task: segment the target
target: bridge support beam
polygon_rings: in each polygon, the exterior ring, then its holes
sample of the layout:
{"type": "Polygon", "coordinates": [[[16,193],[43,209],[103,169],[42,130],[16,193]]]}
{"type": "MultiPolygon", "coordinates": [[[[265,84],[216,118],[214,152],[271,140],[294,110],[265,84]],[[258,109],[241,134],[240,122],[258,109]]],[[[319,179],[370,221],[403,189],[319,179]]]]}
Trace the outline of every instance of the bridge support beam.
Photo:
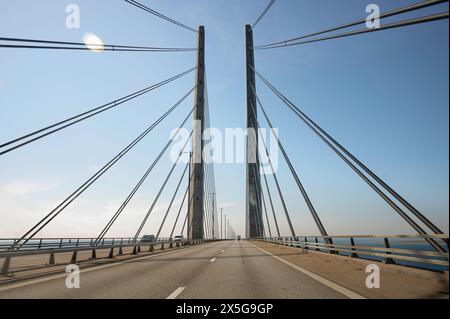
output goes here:
{"type": "Polygon", "coordinates": [[[204,178],[203,153],[203,140],[202,136],[204,131],[205,125],[204,119],[205,115],[204,109],[205,105],[205,31],[203,26],[200,26],[198,33],[197,69],[196,82],[196,90],[194,114],[194,130],[192,138],[192,157],[191,161],[192,175],[192,180],[190,184],[190,196],[192,196],[189,201],[188,222],[188,240],[194,240],[203,239],[204,235],[203,223],[204,217],[204,178]]]}
{"type": "Polygon", "coordinates": [[[259,166],[258,141],[258,128],[256,118],[257,101],[252,87],[256,89],[255,80],[254,63],[253,32],[250,25],[246,25],[246,55],[247,83],[247,144],[247,161],[246,184],[246,238],[257,238],[262,237],[264,232],[263,227],[263,222],[261,209],[259,203],[261,203],[261,190],[259,166]],[[255,112],[252,111],[254,107],[255,112]]]}
{"type": "Polygon", "coordinates": [[[54,253],[51,253],[49,259],[49,265],[55,265],[55,257],[54,253]]]}
{"type": "Polygon", "coordinates": [[[77,262],[77,251],[74,251],[72,255],[71,262],[71,264],[76,264],[77,262]]]}
{"type": "Polygon", "coordinates": [[[1,275],[7,275],[9,271],[11,259],[11,257],[6,257],[8,258],[5,258],[2,268],[0,272],[1,275]]]}

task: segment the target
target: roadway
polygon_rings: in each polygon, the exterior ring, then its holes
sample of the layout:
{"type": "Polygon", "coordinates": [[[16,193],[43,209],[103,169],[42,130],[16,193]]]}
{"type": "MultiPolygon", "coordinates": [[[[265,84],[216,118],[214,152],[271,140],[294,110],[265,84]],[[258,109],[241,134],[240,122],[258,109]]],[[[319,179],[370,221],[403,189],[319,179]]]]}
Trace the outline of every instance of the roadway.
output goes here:
{"type": "Polygon", "coordinates": [[[75,299],[119,298],[164,299],[170,298],[185,299],[249,299],[346,298],[343,294],[262,251],[245,241],[230,241],[226,242],[216,242],[115,263],[80,270],[80,289],[67,289],[65,283],[67,274],[55,275],[0,287],[0,298],[31,298],[56,299],[60,298],[75,299]]]}

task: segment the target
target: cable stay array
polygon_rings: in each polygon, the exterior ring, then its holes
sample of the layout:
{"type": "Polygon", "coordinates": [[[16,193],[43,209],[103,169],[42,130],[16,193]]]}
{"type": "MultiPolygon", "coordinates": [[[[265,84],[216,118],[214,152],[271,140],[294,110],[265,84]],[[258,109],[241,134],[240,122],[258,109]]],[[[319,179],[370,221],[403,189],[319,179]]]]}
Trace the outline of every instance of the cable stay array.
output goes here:
{"type": "Polygon", "coordinates": [[[0,156],[4,155],[10,152],[25,146],[62,130],[114,108],[122,104],[152,91],[178,79],[190,73],[196,69],[196,67],[194,67],[173,77],[128,95],[81,113],[66,119],[50,125],[4,143],[0,145],[0,156]]]}
{"type": "MultiPolygon", "coordinates": [[[[426,235],[426,231],[399,206],[389,195],[393,197],[407,209],[411,213],[436,234],[443,234],[443,232],[411,204],[399,194],[364,164],[354,155],[338,142],[299,108],[277,89],[256,70],[254,70],[256,74],[279,99],[296,115],[330,148],[359,176],[390,206],[419,234],[426,235]],[[377,182],[378,186],[374,183],[377,182]]],[[[437,251],[444,252],[445,248],[434,239],[426,239],[437,251]]]]}
{"type": "MultiPolygon", "coordinates": [[[[297,237],[294,229],[292,223],[290,216],[280,184],[277,174],[272,161],[270,157],[270,153],[268,149],[267,145],[263,138],[259,139],[262,143],[263,148],[262,150],[258,147],[257,151],[260,155],[258,156],[262,157],[264,151],[268,160],[273,178],[275,183],[280,200],[282,204],[283,209],[289,228],[292,237],[297,237]]],[[[257,120],[256,119],[256,123],[253,123],[257,128],[260,134],[263,135],[261,128],[257,120]]],[[[261,189],[257,188],[258,199],[260,197],[259,194],[261,194],[261,189]]],[[[259,165],[255,168],[255,169],[259,169],[259,165]]],[[[255,173],[254,176],[258,176],[255,173]]]]}
{"type": "Polygon", "coordinates": [[[167,217],[171,209],[179,190],[190,164],[191,163],[187,163],[185,166],[184,170],[171,199],[164,216],[157,233],[156,235],[156,239],[157,241],[160,237],[161,232],[167,219],[167,217]]]}
{"type": "Polygon", "coordinates": [[[197,30],[194,29],[186,25],[166,16],[134,0],[124,0],[124,1],[141,9],[171,23],[178,26],[190,31],[197,33],[197,30]]]}
{"type": "MultiPolygon", "coordinates": [[[[66,209],[162,123],[179,110],[182,103],[196,91],[196,103],[189,111],[175,132],[145,170],[118,207],[102,228],[93,243],[94,248],[101,244],[140,190],[150,177],[190,118],[201,119],[202,135],[201,145],[213,142],[210,136],[203,135],[211,126],[207,79],[204,67],[204,27],[200,27],[199,31],[164,15],[134,0],[123,0],[129,4],[184,29],[194,32],[199,36],[198,48],[179,48],[99,44],[33,39],[0,37],[0,48],[113,51],[122,52],[181,52],[198,51],[197,66],[167,79],[132,93],[0,144],[0,156],[21,148],[108,111],[177,80],[197,70],[197,84],[112,158],[29,229],[10,249],[18,249],[34,238],[50,223],[63,213],[66,209]]],[[[263,116],[272,133],[309,212],[326,244],[333,244],[311,198],[281,140],[277,135],[269,114],[260,99],[256,91],[255,76],[324,143],[337,155],[387,204],[420,235],[427,235],[426,227],[436,234],[444,234],[438,227],[312,119],[254,68],[254,49],[263,50],[300,45],[424,23],[448,18],[449,12],[441,12],[384,24],[378,28],[336,32],[365,23],[365,18],[316,32],[277,42],[253,47],[253,39],[247,38],[248,110],[250,122],[249,128],[253,126],[262,137],[262,128],[257,116],[258,110],[262,111],[263,116]]],[[[198,142],[193,128],[155,195],[138,223],[132,242],[139,245],[141,235],[150,224],[156,228],[155,242],[159,240],[166,229],[171,241],[175,234],[183,235],[187,229],[187,238],[217,239],[219,234],[218,210],[214,163],[205,159],[205,149],[201,150],[203,164],[197,166],[193,158],[198,142]],[[162,214],[162,221],[157,225],[153,222],[156,208],[172,179],[176,186],[170,194],[170,199],[162,214]],[[179,177],[175,172],[184,153],[188,153],[191,142],[189,162],[184,165],[179,177]],[[169,222],[172,210],[175,214],[173,224],[169,222]],[[193,231],[194,215],[196,220],[195,235],[193,231]],[[181,213],[187,204],[186,214],[181,213]],[[181,202],[178,207],[177,197],[181,202]]],[[[256,227],[256,237],[281,236],[280,225],[285,219],[292,237],[297,236],[279,179],[265,139],[256,139],[256,165],[246,167],[251,169],[247,183],[252,185],[252,204],[247,222],[256,227]],[[265,167],[260,160],[263,156],[267,159],[277,194],[272,195],[265,167]],[[277,216],[274,201],[279,199],[285,217],[282,222],[277,216]]],[[[448,2],[448,0],[428,0],[381,13],[381,19],[414,12],[448,2]]],[[[271,0],[251,27],[246,25],[247,35],[253,36],[252,29],[258,25],[277,1],[271,0]]],[[[426,238],[429,244],[438,252],[447,252],[438,239],[426,238]]],[[[231,225],[227,225],[229,235],[236,235],[231,225]]]]}
{"type": "Polygon", "coordinates": [[[195,90],[196,86],[195,86],[176,103],[145,130],[113,158],[66,198],[57,206],[30,229],[14,244],[13,248],[18,249],[32,239],[45,227],[60,214],[76,199],[90,187],[94,183],[109,170],[123,157],[160,124],[164,120],[187,99],[190,94],[195,90]]]}
{"type": "MultiPolygon", "coordinates": [[[[317,37],[316,36],[344,29],[366,23],[366,19],[361,19],[342,25],[330,28],[320,31],[281,41],[263,45],[255,46],[255,50],[264,50],[301,45],[329,40],[336,39],[363,34],[381,31],[424,23],[440,20],[447,19],[449,18],[449,11],[433,14],[429,14],[425,16],[407,19],[391,23],[383,24],[378,28],[365,28],[323,37],[317,37]],[[316,37],[309,40],[303,40],[312,37],[316,37]]],[[[423,9],[429,7],[448,2],[448,0],[429,0],[396,9],[380,14],[380,19],[391,17],[423,9]]]]}
{"type": "Polygon", "coordinates": [[[34,49],[57,50],[67,50],[90,51],[96,51],[100,52],[104,51],[113,52],[188,52],[196,51],[196,48],[184,48],[162,47],[136,46],[110,44],[73,42],[50,40],[45,40],[21,38],[0,37],[0,48],[11,49],[34,49]]]}
{"type": "Polygon", "coordinates": [[[175,162],[172,166],[166,178],[160,188],[150,207],[147,212],[140,225],[134,237],[133,242],[137,242],[138,239],[143,229],[154,209],[159,199],[176,167],[192,136],[193,132],[193,129],[190,134],[189,139],[187,139],[175,162]]]}
{"type": "MultiPolygon", "coordinates": [[[[439,236],[444,233],[439,228],[409,202],[370,169],[360,160],[315,122],[265,78],[254,67],[254,50],[263,50],[300,45],[368,33],[420,24],[449,18],[448,11],[407,18],[384,24],[385,19],[408,13],[412,13],[449,2],[446,0],[430,0],[412,4],[381,13],[380,17],[383,23],[377,28],[352,29],[348,31],[341,31],[366,23],[366,18],[361,19],[341,25],[281,41],[257,46],[253,46],[252,28],[247,25],[247,71],[248,117],[253,127],[261,131],[257,118],[258,107],[260,108],[281,152],[293,178],[297,185],[321,235],[328,244],[333,244],[301,180],[276,132],[267,112],[256,92],[255,75],[312,131],[335,153],[386,203],[410,226],[420,235],[428,236],[424,226],[439,236]]],[[[271,194],[264,167],[260,165],[264,176],[253,182],[256,186],[257,206],[257,215],[265,216],[266,225],[257,225],[258,236],[265,235],[266,228],[272,234],[267,205],[269,201],[273,216],[273,220],[278,236],[280,236],[280,231],[273,204],[273,198],[271,194]],[[264,181],[265,191],[261,189],[264,181]],[[269,196],[267,202],[265,193],[269,196]]],[[[291,235],[295,237],[294,231],[280,185],[274,170],[265,141],[261,138],[262,146],[258,143],[257,151],[261,156],[265,153],[268,159],[289,228],[291,235]]],[[[448,246],[448,240],[443,239],[444,245],[438,239],[426,238],[427,242],[438,252],[447,252],[444,246],[448,246]]],[[[256,223],[263,222],[264,218],[260,220],[256,219],[256,223]]],[[[253,176],[259,176],[256,172],[253,176]]]]}
{"type": "Polygon", "coordinates": [[[270,0],[270,1],[264,10],[260,15],[257,20],[253,23],[252,28],[254,29],[256,26],[262,19],[267,13],[274,4],[277,1],[275,0],[270,0]]]}
{"type": "Polygon", "coordinates": [[[158,155],[156,159],[152,163],[149,167],[136,185],[106,225],[100,233],[94,243],[96,245],[101,242],[101,241],[124,210],[137,192],[143,184],[166,152],[173,143],[173,142],[190,117],[191,117],[194,110],[193,107],[191,110],[183,121],[179,126],[177,130],[158,155]]]}
{"type": "MultiPolygon", "coordinates": [[[[181,104],[195,91],[199,93],[202,86],[198,80],[196,85],[154,122],[124,148],[85,181],[53,209],[36,222],[20,239],[15,241],[10,249],[20,249],[28,242],[36,237],[45,227],[59,216],[76,200],[84,193],[149,134],[178,109],[181,104]]],[[[159,88],[189,74],[195,70],[199,70],[199,64],[204,69],[204,63],[197,61],[197,66],[153,85],[93,108],[0,144],[0,156],[4,155],[18,149],[115,108],[125,103],[159,88]]],[[[121,45],[97,43],[88,43],[95,41],[76,42],[10,37],[0,37],[0,48],[8,49],[84,50],[122,52],[176,52],[205,51],[200,46],[200,41],[198,48],[141,46],[121,45]]],[[[168,223],[170,213],[174,207],[178,195],[183,190],[182,200],[173,223],[170,227],[170,239],[181,229],[180,235],[187,229],[192,228],[194,219],[188,224],[191,205],[195,196],[190,191],[195,171],[192,169],[193,161],[191,148],[190,162],[186,164],[173,192],[169,203],[157,230],[155,241],[159,239],[168,223]],[[182,215],[183,206],[188,205],[186,216],[182,215]],[[187,179],[187,186],[183,186],[187,179]]],[[[175,139],[198,107],[194,105],[172,136],[148,167],[114,213],[107,221],[91,244],[94,248],[103,244],[106,236],[117,222],[143,185],[148,181],[165,154],[174,143],[175,139]]],[[[213,163],[207,163],[203,160],[204,179],[202,183],[204,187],[203,233],[205,239],[217,238],[218,230],[215,180],[213,163]]],[[[189,143],[193,143],[192,137],[194,130],[192,130],[177,158],[173,164],[164,181],[139,224],[133,239],[133,243],[139,243],[141,234],[148,224],[157,204],[171,179],[180,160],[189,143]]],[[[129,4],[141,9],[175,25],[199,34],[203,33],[164,15],[134,0],[124,0],[129,4]]],[[[205,127],[210,128],[209,106],[205,71],[205,80],[203,93],[205,102],[205,127]]],[[[198,30],[205,30],[202,26],[198,30]]],[[[211,142],[210,138],[205,142],[211,142]]]]}
{"type": "MultiPolygon", "coordinates": [[[[266,187],[266,192],[267,192],[271,208],[273,218],[278,237],[281,237],[281,235],[277,219],[276,215],[273,201],[266,175],[265,169],[263,165],[261,167],[263,179],[264,179],[264,183],[266,187]]],[[[261,192],[264,198],[264,192],[261,192]]]]}
{"type": "MultiPolygon", "coordinates": [[[[269,126],[273,135],[276,139],[278,146],[280,150],[299,189],[302,195],[315,222],[318,229],[322,236],[326,237],[328,234],[324,227],[322,222],[319,217],[314,206],[301,181],[290,159],[285,150],[285,149],[277,135],[265,109],[262,104],[256,92],[255,88],[251,84],[252,91],[254,92],[257,102],[259,106],[262,111],[267,123],[269,126]]],[[[254,105],[251,106],[256,118],[256,110],[254,105]]],[[[257,121],[256,119],[258,127],[259,127],[258,119],[257,121]]]]}
{"type": "MultiPolygon", "coordinates": [[[[208,162],[204,161],[203,163],[203,167],[205,174],[204,192],[206,199],[204,204],[205,214],[205,223],[204,227],[206,236],[212,239],[219,234],[217,204],[217,196],[215,184],[215,180],[214,163],[209,161],[208,162]]],[[[205,131],[211,129],[210,122],[210,114],[209,103],[208,90],[207,79],[205,82],[205,91],[204,95],[205,107],[205,131]]],[[[207,136],[205,139],[205,143],[212,143],[211,136],[207,136]]],[[[206,74],[205,77],[206,80],[206,74]]]]}

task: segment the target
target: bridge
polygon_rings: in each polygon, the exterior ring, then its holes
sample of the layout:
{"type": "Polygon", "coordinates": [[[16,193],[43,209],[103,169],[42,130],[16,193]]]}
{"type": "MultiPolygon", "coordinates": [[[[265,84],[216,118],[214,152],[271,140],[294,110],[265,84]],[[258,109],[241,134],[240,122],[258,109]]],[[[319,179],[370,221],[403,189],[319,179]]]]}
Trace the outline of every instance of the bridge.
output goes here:
{"type": "MultiPolygon", "coordinates": [[[[69,128],[78,126],[132,101],[195,73],[195,81],[190,89],[162,114],[155,114],[151,123],[92,175],[88,177],[52,209],[35,220],[23,220],[28,229],[19,238],[0,238],[0,298],[53,298],[258,299],[425,298],[448,298],[448,235],[435,223],[317,122],[260,71],[255,60],[256,52],[299,46],[357,36],[369,36],[373,33],[448,19],[448,12],[434,13],[382,24],[378,27],[344,30],[366,24],[366,18],[282,41],[259,45],[254,44],[253,32],[275,4],[275,0],[270,1],[253,25],[245,25],[246,77],[246,124],[246,185],[245,222],[245,237],[235,230],[236,226],[223,212],[217,196],[216,165],[206,154],[212,142],[206,59],[207,51],[207,26],[191,27],[166,16],[137,1],[125,0],[139,13],[150,14],[195,34],[197,47],[163,47],[74,42],[24,38],[0,37],[0,50],[94,51],[102,54],[149,53],[196,54],[195,66],[142,89],[4,142],[0,146],[0,159],[5,162],[12,153],[18,154],[32,144],[38,145],[51,137],[56,138],[69,128]],[[277,125],[263,99],[261,88],[267,89],[289,112],[339,159],[412,230],[406,234],[363,234],[331,234],[303,180],[297,162],[293,160],[277,131],[277,125]],[[172,119],[175,114],[182,114],[182,123],[169,123],[176,129],[106,222],[100,226],[100,232],[88,238],[82,236],[45,238],[41,234],[85,193],[90,191],[145,138],[160,139],[163,134],[157,135],[158,128],[172,119]],[[135,231],[128,238],[110,236],[111,231],[144,184],[152,181],[152,174],[159,173],[164,177],[135,231]],[[262,130],[267,128],[295,186],[298,205],[304,204],[317,230],[316,234],[300,234],[292,220],[292,211],[286,200],[286,185],[274,162],[274,155],[262,130]],[[148,224],[153,223],[163,195],[170,194],[154,234],[147,235],[148,224]],[[168,172],[159,169],[163,160],[178,143],[181,147],[172,152],[168,172]],[[182,107],[192,95],[195,104],[182,112],[182,107]],[[180,176],[175,176],[176,168],[181,168],[180,176]],[[276,206],[275,201],[280,201],[281,210],[276,206]],[[172,182],[175,188],[168,192],[172,182]]],[[[384,12],[379,15],[381,20],[440,7],[449,1],[428,0],[384,12]]]]}

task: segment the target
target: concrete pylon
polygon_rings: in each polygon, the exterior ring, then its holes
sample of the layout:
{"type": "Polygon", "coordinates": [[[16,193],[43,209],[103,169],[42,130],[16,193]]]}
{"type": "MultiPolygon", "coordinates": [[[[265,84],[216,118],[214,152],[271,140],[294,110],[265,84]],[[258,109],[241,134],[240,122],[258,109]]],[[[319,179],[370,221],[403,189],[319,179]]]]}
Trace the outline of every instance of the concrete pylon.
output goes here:
{"type": "Polygon", "coordinates": [[[203,222],[204,218],[204,173],[203,158],[202,154],[204,145],[202,137],[205,126],[204,120],[205,116],[204,108],[205,104],[205,31],[203,26],[199,26],[198,35],[197,66],[196,85],[196,90],[194,116],[194,130],[192,138],[192,157],[191,161],[192,175],[192,180],[190,184],[190,189],[189,194],[193,197],[189,199],[188,240],[202,240],[204,236],[203,222]]]}
{"type": "Polygon", "coordinates": [[[261,209],[259,204],[261,201],[261,190],[259,166],[258,141],[258,129],[256,119],[257,100],[253,90],[256,90],[255,80],[254,63],[253,32],[250,25],[246,25],[246,51],[247,85],[247,134],[247,161],[246,184],[246,238],[255,238],[263,236],[263,222],[261,209]]]}

